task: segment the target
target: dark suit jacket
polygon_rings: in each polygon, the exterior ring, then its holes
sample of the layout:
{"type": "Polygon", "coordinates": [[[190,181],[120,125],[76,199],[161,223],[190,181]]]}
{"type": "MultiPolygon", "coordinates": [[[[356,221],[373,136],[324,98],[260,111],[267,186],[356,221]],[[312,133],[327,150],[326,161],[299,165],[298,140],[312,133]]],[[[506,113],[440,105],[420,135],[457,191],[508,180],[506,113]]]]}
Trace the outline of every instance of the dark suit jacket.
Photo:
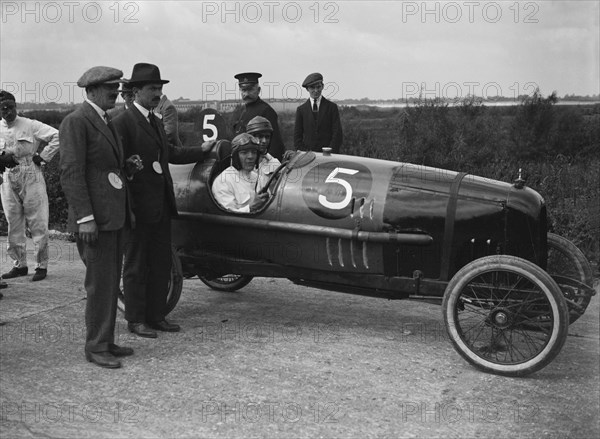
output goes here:
{"type": "Polygon", "coordinates": [[[136,107],[133,106],[115,118],[114,124],[121,138],[126,157],[137,154],[141,157],[144,168],[135,174],[129,184],[132,196],[132,207],[138,223],[156,223],[160,221],[164,209],[168,209],[169,213],[173,215],[177,214],[172,178],[169,169],[168,163],[182,164],[203,161],[204,154],[199,147],[179,147],[169,143],[162,124],[158,121],[159,135],[152,127],[148,121],[136,107]],[[163,173],[159,174],[154,171],[153,166],[154,161],[159,161],[163,173]]]}
{"type": "Polygon", "coordinates": [[[333,153],[339,153],[343,138],[338,106],[332,102],[323,97],[321,101],[316,122],[313,115],[312,108],[310,99],[298,107],[296,113],[294,132],[294,147],[298,150],[309,150],[321,152],[322,147],[331,147],[333,153]]]}
{"type": "Polygon", "coordinates": [[[68,224],[68,232],[78,232],[78,226],[76,221],[92,214],[100,231],[115,231],[123,228],[126,222],[128,210],[126,178],[124,168],[124,150],[118,137],[114,135],[101,117],[90,104],[84,102],[79,108],[65,117],[59,128],[60,150],[61,184],[69,205],[68,224]],[[119,175],[124,186],[120,189],[115,188],[108,179],[111,172],[119,175]]]}
{"type": "Polygon", "coordinates": [[[259,97],[255,102],[237,107],[232,114],[234,136],[244,132],[249,121],[256,116],[262,116],[269,120],[273,128],[272,136],[269,148],[269,153],[274,157],[281,160],[285,151],[285,148],[278,123],[278,116],[274,109],[259,97]]]}

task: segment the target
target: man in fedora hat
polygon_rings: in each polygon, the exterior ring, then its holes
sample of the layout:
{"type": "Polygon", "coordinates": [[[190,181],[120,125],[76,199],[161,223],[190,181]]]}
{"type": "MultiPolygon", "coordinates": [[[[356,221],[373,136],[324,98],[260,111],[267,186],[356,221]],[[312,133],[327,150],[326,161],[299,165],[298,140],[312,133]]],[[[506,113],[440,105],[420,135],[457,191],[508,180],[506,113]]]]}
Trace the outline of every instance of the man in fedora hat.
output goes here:
{"type": "Polygon", "coordinates": [[[279,160],[281,160],[285,151],[285,147],[283,142],[278,123],[278,116],[274,109],[267,103],[260,98],[260,93],[259,78],[263,75],[255,72],[248,72],[235,75],[234,78],[238,80],[238,84],[243,103],[239,108],[238,106],[231,117],[234,122],[233,129],[235,135],[245,132],[245,128],[249,121],[256,116],[262,116],[269,120],[272,126],[273,131],[270,149],[270,154],[279,160]]]}
{"type": "Polygon", "coordinates": [[[181,147],[169,142],[163,126],[153,113],[161,98],[163,85],[170,81],[161,78],[159,69],[155,64],[139,63],[134,65],[130,81],[134,95],[134,104],[117,117],[114,122],[127,154],[138,154],[143,162],[143,169],[131,178],[130,185],[136,224],[125,250],[123,281],[125,301],[125,315],[130,332],[142,337],[157,338],[156,331],[179,332],[180,326],[166,321],[165,316],[171,265],[171,217],[177,214],[172,178],[169,169],[169,163],[193,163],[203,160],[212,143],[207,142],[201,146],[181,147]]]}
{"type": "Polygon", "coordinates": [[[118,357],[133,355],[133,349],[114,345],[114,334],[118,293],[126,231],[133,223],[126,182],[139,168],[136,156],[130,157],[126,160],[121,142],[106,112],[115,106],[123,71],[110,67],[99,66],[88,69],[76,83],[85,89],[87,96],[84,103],[63,119],[60,128],[60,154],[61,184],[69,205],[67,230],[76,234],[78,252],[86,267],[86,272],[84,284],[87,295],[85,314],[86,332],[85,353],[87,360],[105,368],[118,368],[122,366],[118,357]]]}
{"type": "Polygon", "coordinates": [[[322,96],[323,85],[323,76],[319,73],[311,73],[305,79],[301,85],[307,89],[310,96],[308,100],[297,108],[295,121],[294,134],[294,147],[298,150],[304,150],[321,151],[323,147],[329,147],[335,153],[339,153],[343,138],[342,130],[338,106],[334,103],[322,96]]]}

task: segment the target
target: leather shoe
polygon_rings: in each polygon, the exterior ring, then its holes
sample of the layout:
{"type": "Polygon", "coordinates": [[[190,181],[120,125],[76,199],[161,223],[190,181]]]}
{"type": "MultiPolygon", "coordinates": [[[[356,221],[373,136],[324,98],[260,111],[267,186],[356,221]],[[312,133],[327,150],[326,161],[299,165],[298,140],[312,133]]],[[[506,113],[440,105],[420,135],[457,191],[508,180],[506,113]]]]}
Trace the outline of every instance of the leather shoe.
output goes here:
{"type": "Polygon", "coordinates": [[[165,332],[179,332],[181,328],[178,324],[169,323],[165,320],[161,320],[163,321],[156,322],[152,322],[148,323],[148,326],[153,329],[159,330],[165,332]]]}
{"type": "Polygon", "coordinates": [[[101,367],[108,368],[121,368],[121,362],[115,358],[116,357],[109,352],[87,352],[86,350],[85,354],[87,361],[94,363],[101,367]]]}
{"type": "Polygon", "coordinates": [[[130,356],[134,354],[134,350],[132,348],[128,347],[122,347],[115,344],[110,344],[109,347],[109,351],[113,356],[118,357],[130,356]]]}
{"type": "Polygon", "coordinates": [[[157,332],[153,331],[144,323],[139,323],[129,322],[128,327],[129,331],[141,337],[150,338],[157,338],[157,332]]]}
{"type": "Polygon", "coordinates": [[[34,281],[39,281],[47,277],[47,269],[37,268],[35,269],[35,273],[33,276],[31,280],[34,281]]]}
{"type": "Polygon", "coordinates": [[[14,267],[8,272],[2,275],[2,278],[7,279],[14,278],[27,275],[28,273],[28,267],[26,266],[24,267],[14,267]]]}

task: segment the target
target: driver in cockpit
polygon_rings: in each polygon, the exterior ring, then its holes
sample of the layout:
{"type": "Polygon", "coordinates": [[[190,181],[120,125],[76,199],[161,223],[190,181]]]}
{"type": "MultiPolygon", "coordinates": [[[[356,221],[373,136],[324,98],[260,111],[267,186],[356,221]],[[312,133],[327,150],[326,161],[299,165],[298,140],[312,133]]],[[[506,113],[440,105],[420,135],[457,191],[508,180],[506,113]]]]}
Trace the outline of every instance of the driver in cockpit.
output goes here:
{"type": "Polygon", "coordinates": [[[236,136],[232,141],[231,165],[215,178],[212,185],[212,191],[217,202],[225,208],[231,211],[243,213],[252,213],[258,210],[268,201],[269,193],[261,193],[262,186],[267,181],[261,181],[258,170],[259,152],[261,148],[259,140],[247,133],[243,133],[236,136]]]}
{"type": "Polygon", "coordinates": [[[273,130],[272,126],[269,120],[261,116],[256,116],[249,121],[246,127],[246,133],[250,134],[258,140],[260,144],[259,155],[259,159],[257,169],[259,176],[259,186],[260,188],[264,187],[270,176],[279,166],[281,164],[279,160],[271,155],[269,151],[273,130]]]}

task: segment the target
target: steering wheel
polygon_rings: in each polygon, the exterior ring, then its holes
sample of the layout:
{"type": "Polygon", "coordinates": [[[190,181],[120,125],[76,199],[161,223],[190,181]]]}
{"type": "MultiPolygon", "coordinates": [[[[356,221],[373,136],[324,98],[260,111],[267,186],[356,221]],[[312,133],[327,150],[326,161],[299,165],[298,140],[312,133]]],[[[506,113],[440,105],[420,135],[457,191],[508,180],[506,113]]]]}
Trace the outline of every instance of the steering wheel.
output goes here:
{"type": "Polygon", "coordinates": [[[287,166],[288,162],[285,161],[279,165],[272,173],[267,181],[265,185],[258,193],[259,195],[267,192],[272,183],[281,171],[283,169],[287,166]]]}

